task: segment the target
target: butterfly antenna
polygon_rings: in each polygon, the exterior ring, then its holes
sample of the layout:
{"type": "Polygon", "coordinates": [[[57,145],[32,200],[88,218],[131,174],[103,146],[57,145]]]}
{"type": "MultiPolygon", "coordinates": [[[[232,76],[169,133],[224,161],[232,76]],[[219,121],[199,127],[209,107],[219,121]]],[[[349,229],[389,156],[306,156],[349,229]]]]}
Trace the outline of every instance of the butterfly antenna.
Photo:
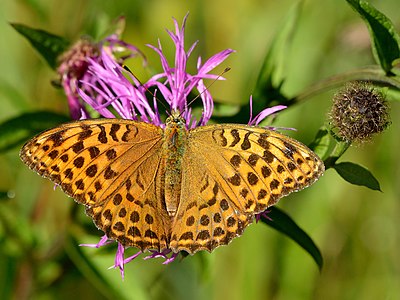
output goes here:
{"type": "Polygon", "coordinates": [[[165,109],[168,116],[169,115],[170,117],[169,108],[158,98],[157,98],[155,94],[146,87],[143,84],[137,76],[132,72],[128,66],[124,65],[121,66],[127,71],[139,82],[141,86],[143,86],[148,93],[154,98],[155,98],[157,102],[161,104],[165,109]]]}
{"type": "MultiPolygon", "coordinates": [[[[210,87],[221,77],[231,69],[230,67],[226,67],[208,86],[200,93],[187,104],[186,107],[188,107],[202,95],[205,91],[209,90],[210,87]]],[[[184,110],[180,113],[181,116],[184,111],[184,110]]]]}

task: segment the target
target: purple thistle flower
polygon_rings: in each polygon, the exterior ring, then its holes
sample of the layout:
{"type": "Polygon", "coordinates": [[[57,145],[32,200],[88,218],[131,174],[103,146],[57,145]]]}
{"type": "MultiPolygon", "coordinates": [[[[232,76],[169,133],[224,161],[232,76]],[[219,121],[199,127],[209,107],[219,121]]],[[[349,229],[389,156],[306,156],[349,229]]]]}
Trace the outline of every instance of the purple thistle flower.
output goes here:
{"type": "Polygon", "coordinates": [[[77,42],[67,51],[59,57],[59,66],[56,72],[59,74],[61,83],[67,97],[71,117],[74,119],[84,119],[90,117],[84,101],[79,96],[79,90],[84,90],[97,98],[96,92],[103,91],[101,86],[93,90],[93,85],[87,83],[96,83],[96,77],[89,71],[89,67],[93,61],[100,63],[104,60],[103,56],[107,56],[117,64],[122,65],[126,59],[138,55],[144,57],[137,48],[119,39],[117,34],[112,34],[98,43],[94,43],[87,38],[82,38],[77,42]],[[116,56],[120,53],[124,53],[117,60],[116,56]]]}
{"type": "MultiPolygon", "coordinates": [[[[177,22],[174,18],[175,32],[167,31],[174,43],[176,49],[174,64],[170,64],[164,54],[159,40],[158,47],[147,45],[159,54],[163,72],[153,76],[146,82],[142,84],[135,76],[122,67],[121,63],[117,61],[114,56],[109,54],[111,48],[99,47],[99,55],[92,57],[87,57],[87,67],[84,75],[79,81],[78,93],[82,101],[99,113],[102,117],[111,118],[121,117],[125,119],[144,121],[162,127],[166,126],[162,120],[157,104],[157,95],[161,94],[169,106],[168,116],[175,111],[179,111],[185,120],[187,129],[205,125],[212,116],[213,108],[213,98],[204,83],[203,79],[224,80],[221,76],[209,73],[226,59],[234,51],[230,49],[224,50],[209,58],[203,63],[200,57],[197,61],[197,73],[189,74],[186,70],[188,60],[198,42],[195,42],[186,52],[184,45],[184,34],[187,15],[186,15],[180,28],[177,22]],[[203,108],[201,118],[196,121],[189,106],[190,102],[189,96],[192,90],[196,90],[202,102],[203,108]],[[150,89],[155,90],[152,96],[153,100],[149,102],[147,97],[150,89]]],[[[118,243],[118,248],[112,268],[119,268],[122,278],[124,277],[124,265],[135,259],[144,252],[140,251],[128,258],[124,258],[125,248],[122,244],[118,243]]],[[[160,252],[152,250],[144,259],[165,258],[164,264],[168,264],[175,260],[179,253],[175,253],[167,249],[160,252]]],[[[285,108],[285,106],[276,106],[264,110],[254,118],[250,117],[249,125],[256,125],[269,115],[285,108]]],[[[81,244],[85,246],[97,248],[113,242],[104,235],[97,244],[81,244]]],[[[122,45],[136,53],[140,53],[137,49],[118,40],[113,40],[115,44],[122,45]]],[[[90,117],[79,101],[79,107],[83,118],[90,117]]],[[[249,103],[252,107],[252,98],[249,103]]]]}
{"type": "Polygon", "coordinates": [[[88,62],[87,58],[92,57],[97,57],[99,48],[93,43],[87,39],[81,39],[66,52],[59,57],[60,64],[57,70],[60,77],[61,84],[64,89],[68,102],[71,117],[74,119],[79,119],[82,113],[87,114],[86,110],[79,98],[77,94],[78,84],[79,80],[85,77],[88,66],[88,62]]]}
{"type": "Polygon", "coordinates": [[[170,109],[167,113],[178,110],[182,113],[182,117],[187,121],[187,128],[204,125],[211,117],[213,109],[213,100],[211,95],[204,85],[203,79],[224,80],[221,76],[208,73],[223,62],[234,50],[227,49],[213,56],[203,63],[200,57],[197,61],[197,74],[189,74],[186,70],[187,62],[197,43],[196,41],[186,52],[184,46],[184,32],[187,15],[180,28],[178,22],[174,19],[175,33],[167,31],[175,45],[176,51],[174,66],[171,67],[163,52],[160,41],[157,46],[147,45],[159,54],[163,72],[152,77],[142,85],[131,73],[126,70],[102,49],[98,59],[89,58],[88,74],[90,74],[89,81],[85,78],[81,80],[81,87],[78,92],[82,99],[104,117],[109,118],[116,118],[109,108],[113,108],[119,116],[125,119],[138,120],[154,124],[163,127],[155,96],[159,92],[167,102],[170,109]],[[196,89],[203,104],[203,111],[200,120],[196,121],[188,105],[188,97],[192,89],[196,89]],[[152,105],[147,99],[146,95],[149,89],[156,88],[152,105]]]}
{"type": "Polygon", "coordinates": [[[185,53],[184,44],[184,30],[188,14],[185,16],[181,29],[174,18],[175,32],[167,31],[176,46],[175,63],[174,67],[170,67],[166,58],[163,53],[160,41],[158,48],[151,45],[147,45],[159,54],[164,72],[153,76],[147,83],[146,87],[155,86],[157,87],[170,106],[172,112],[176,110],[183,112],[182,117],[186,120],[188,128],[205,125],[211,117],[213,109],[213,101],[211,95],[204,85],[203,79],[224,80],[223,77],[213,74],[208,73],[220,64],[234,51],[228,48],[209,58],[203,65],[200,57],[198,58],[197,67],[198,73],[193,75],[186,72],[186,68],[187,62],[193,50],[197,44],[197,41],[185,53]],[[203,112],[201,118],[197,123],[191,114],[191,110],[187,107],[189,93],[196,88],[203,103],[203,112]],[[165,82],[162,84],[159,80],[165,78],[165,82]]]}

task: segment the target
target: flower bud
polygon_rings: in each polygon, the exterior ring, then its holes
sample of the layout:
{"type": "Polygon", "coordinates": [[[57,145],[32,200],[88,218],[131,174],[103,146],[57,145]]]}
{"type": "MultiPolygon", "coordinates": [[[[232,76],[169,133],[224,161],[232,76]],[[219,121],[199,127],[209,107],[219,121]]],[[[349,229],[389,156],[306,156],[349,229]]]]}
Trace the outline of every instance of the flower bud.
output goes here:
{"type": "Polygon", "coordinates": [[[59,57],[59,66],[57,71],[61,76],[66,75],[71,78],[81,79],[87,70],[88,66],[88,58],[93,58],[98,56],[100,51],[99,50],[98,45],[86,38],[82,38],[76,42],[73,46],[59,57]]]}
{"type": "Polygon", "coordinates": [[[361,142],[369,140],[373,134],[379,133],[386,129],[390,123],[387,100],[386,102],[383,95],[372,86],[368,84],[359,82],[353,82],[348,84],[333,97],[333,105],[329,117],[332,130],[338,137],[347,142],[361,142]]]}

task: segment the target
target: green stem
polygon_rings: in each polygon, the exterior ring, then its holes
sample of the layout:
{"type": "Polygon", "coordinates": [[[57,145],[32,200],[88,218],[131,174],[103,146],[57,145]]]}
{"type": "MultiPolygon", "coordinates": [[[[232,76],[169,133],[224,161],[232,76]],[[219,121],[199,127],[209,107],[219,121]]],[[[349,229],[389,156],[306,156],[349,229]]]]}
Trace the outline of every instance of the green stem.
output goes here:
{"type": "Polygon", "coordinates": [[[325,159],[324,164],[326,169],[327,169],[334,166],[336,162],[344,153],[349,147],[351,144],[351,142],[347,142],[342,141],[338,142],[337,142],[329,157],[325,159]]]}

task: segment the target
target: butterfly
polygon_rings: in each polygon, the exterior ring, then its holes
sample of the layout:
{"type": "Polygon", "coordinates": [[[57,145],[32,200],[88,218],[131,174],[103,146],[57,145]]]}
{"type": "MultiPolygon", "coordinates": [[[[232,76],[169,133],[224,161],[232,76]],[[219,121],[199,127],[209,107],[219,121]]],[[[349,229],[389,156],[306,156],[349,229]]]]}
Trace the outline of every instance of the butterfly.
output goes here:
{"type": "Polygon", "coordinates": [[[227,244],[234,238],[241,235],[246,227],[253,221],[256,214],[263,212],[282,197],[309,186],[323,174],[324,166],[319,157],[303,144],[278,132],[260,127],[237,124],[219,124],[202,126],[187,130],[183,118],[176,112],[167,118],[165,129],[149,123],[120,119],[91,119],[67,123],[39,134],[26,143],[20,151],[20,158],[28,167],[57,184],[68,195],[85,206],[86,212],[93,220],[96,226],[110,238],[126,246],[138,247],[141,251],[150,250],[162,251],[169,250],[174,252],[185,251],[192,254],[200,250],[212,251],[218,246],[227,244]]]}

